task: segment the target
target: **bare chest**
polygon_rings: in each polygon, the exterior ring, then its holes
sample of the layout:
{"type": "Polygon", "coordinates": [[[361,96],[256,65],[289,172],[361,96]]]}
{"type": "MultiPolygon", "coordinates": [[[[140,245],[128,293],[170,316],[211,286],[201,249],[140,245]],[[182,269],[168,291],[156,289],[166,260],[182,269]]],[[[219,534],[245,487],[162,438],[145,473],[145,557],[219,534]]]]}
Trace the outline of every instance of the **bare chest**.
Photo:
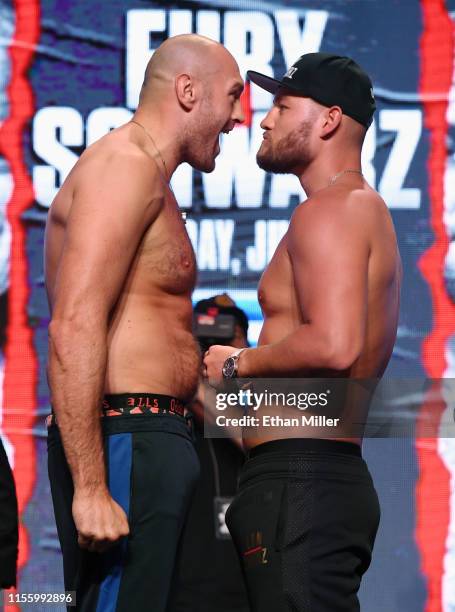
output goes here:
{"type": "Polygon", "coordinates": [[[194,251],[179,210],[174,203],[167,203],[157,219],[145,234],[138,252],[137,261],[137,269],[143,282],[151,283],[168,293],[177,294],[192,293],[196,282],[196,263],[194,251]]]}
{"type": "Polygon", "coordinates": [[[285,235],[279,244],[269,264],[264,271],[258,287],[258,298],[264,317],[271,317],[277,315],[288,313],[296,307],[296,295],[294,281],[292,264],[287,249],[287,235],[285,235]]]}

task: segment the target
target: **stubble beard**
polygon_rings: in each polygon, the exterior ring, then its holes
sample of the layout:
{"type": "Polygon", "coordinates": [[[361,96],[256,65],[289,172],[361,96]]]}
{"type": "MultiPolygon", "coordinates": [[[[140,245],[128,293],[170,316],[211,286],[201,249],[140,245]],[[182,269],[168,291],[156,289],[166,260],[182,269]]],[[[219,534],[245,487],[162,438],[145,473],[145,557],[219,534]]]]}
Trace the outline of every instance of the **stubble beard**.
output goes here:
{"type": "Polygon", "coordinates": [[[216,137],[219,136],[219,128],[218,124],[213,117],[213,109],[211,103],[211,96],[207,96],[203,109],[197,120],[193,125],[186,138],[187,144],[185,148],[185,161],[198,171],[209,173],[215,169],[215,157],[216,137]]]}
{"type": "Polygon", "coordinates": [[[277,174],[283,174],[292,173],[298,169],[304,169],[310,164],[311,160],[309,149],[311,126],[310,122],[303,122],[296,130],[290,133],[274,144],[269,140],[264,140],[256,156],[258,166],[265,171],[277,174]]]}

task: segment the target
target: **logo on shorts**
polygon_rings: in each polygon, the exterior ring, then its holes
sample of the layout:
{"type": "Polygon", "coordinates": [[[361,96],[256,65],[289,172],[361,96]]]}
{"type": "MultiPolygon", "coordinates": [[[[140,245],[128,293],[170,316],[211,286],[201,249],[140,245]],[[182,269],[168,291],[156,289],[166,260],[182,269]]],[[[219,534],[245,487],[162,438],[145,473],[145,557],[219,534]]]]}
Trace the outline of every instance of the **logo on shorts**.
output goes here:
{"type": "Polygon", "coordinates": [[[247,544],[246,549],[243,553],[244,564],[247,568],[259,565],[263,565],[268,563],[268,559],[267,554],[268,554],[267,547],[263,547],[263,534],[259,530],[254,532],[251,532],[247,538],[247,544]]]}

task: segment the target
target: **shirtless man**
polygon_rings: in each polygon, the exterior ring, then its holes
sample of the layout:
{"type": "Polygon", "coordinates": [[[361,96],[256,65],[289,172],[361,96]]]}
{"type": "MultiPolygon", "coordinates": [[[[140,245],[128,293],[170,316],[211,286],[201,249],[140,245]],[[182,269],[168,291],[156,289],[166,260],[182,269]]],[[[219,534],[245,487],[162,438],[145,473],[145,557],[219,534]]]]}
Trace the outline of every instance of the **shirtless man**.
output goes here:
{"type": "MultiPolygon", "coordinates": [[[[265,321],[256,347],[237,353],[231,347],[211,347],[204,360],[208,379],[216,383],[223,377],[332,377],[348,379],[375,379],[381,377],[392,353],[398,322],[401,266],[394,228],[386,205],[361,175],[361,147],[375,109],[371,80],[351,59],[314,52],[302,56],[280,81],[249,71],[250,80],[275,95],[273,107],[263,121],[264,139],[256,157],[259,165],[269,172],[296,174],[309,199],[294,211],[288,230],[261,279],[258,294],[265,321]]],[[[243,562],[252,611],[353,612],[360,609],[357,594],[363,572],[368,568],[379,520],[379,505],[371,477],[361,455],[361,438],[349,425],[366,417],[363,407],[339,406],[340,412],[349,409],[349,423],[342,422],[335,433],[320,429],[309,434],[283,428],[245,440],[250,455],[241,475],[239,493],[225,516],[243,562]]]]}
{"type": "Polygon", "coordinates": [[[243,117],[239,99],[244,85],[234,58],[220,44],[196,35],[182,35],[163,42],[148,64],[137,110],[132,120],[89,146],[66,179],[50,209],[46,232],[45,257],[46,283],[51,313],[48,373],[54,414],[49,420],[49,471],[57,526],[63,553],[66,590],[76,590],[78,610],[124,610],[165,612],[179,535],[199,468],[184,407],[198,386],[199,353],[192,335],[192,294],[197,273],[194,254],[169,182],[177,166],[186,161],[199,171],[210,172],[214,170],[221,132],[229,132],[243,117]]]}

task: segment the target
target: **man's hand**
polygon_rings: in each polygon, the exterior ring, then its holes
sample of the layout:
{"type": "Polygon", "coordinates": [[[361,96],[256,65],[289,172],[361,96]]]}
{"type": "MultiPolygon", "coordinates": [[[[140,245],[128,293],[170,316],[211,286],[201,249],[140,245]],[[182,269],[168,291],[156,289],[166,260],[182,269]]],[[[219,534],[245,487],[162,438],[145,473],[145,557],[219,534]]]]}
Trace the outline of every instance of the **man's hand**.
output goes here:
{"type": "Polygon", "coordinates": [[[129,534],[129,527],[126,514],[119,504],[106,492],[92,494],[78,493],[76,491],[73,499],[72,512],[78,535],[78,542],[79,546],[92,552],[102,552],[114,544],[121,538],[129,534]]]}
{"type": "Polygon", "coordinates": [[[222,368],[226,359],[238,350],[234,346],[214,345],[209,348],[204,357],[204,375],[210,385],[214,387],[217,387],[223,379],[222,372],[222,368]]]}

